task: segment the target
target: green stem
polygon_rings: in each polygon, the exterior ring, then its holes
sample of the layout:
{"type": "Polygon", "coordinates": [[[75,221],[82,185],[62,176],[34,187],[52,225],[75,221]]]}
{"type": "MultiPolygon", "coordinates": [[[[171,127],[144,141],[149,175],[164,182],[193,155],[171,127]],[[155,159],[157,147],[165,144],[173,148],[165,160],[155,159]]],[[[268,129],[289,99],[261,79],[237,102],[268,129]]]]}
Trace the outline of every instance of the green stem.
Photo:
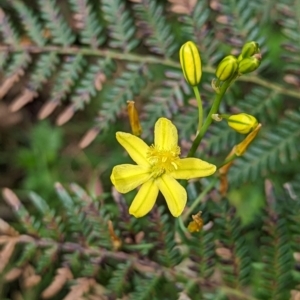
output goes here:
{"type": "Polygon", "coordinates": [[[201,129],[203,121],[203,108],[201,96],[199,92],[199,90],[197,86],[194,86],[193,88],[198,105],[198,116],[199,114],[198,126],[197,133],[199,133],[201,129]]]}
{"type": "Polygon", "coordinates": [[[232,80],[227,80],[229,81],[224,82],[222,86],[221,87],[220,92],[216,94],[213,104],[209,113],[200,131],[197,136],[193,142],[192,146],[187,156],[188,157],[193,157],[198,147],[208,128],[212,122],[212,114],[216,114],[218,110],[222,99],[226,91],[230,84],[231,84],[232,80]]]}
{"type": "Polygon", "coordinates": [[[204,189],[195,200],[192,204],[184,213],[181,218],[182,218],[183,223],[188,218],[193,211],[199,204],[207,194],[215,185],[218,179],[216,176],[204,189]]]}

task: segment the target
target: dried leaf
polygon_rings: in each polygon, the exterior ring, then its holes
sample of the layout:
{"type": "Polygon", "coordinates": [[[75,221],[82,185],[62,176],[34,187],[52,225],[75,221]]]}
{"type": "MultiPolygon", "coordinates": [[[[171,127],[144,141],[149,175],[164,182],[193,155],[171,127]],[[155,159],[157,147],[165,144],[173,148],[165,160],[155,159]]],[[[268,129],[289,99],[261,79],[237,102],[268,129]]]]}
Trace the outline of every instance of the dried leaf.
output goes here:
{"type": "Polygon", "coordinates": [[[21,69],[19,69],[19,70],[9,77],[5,79],[1,86],[0,87],[0,99],[2,99],[12,87],[18,80],[19,82],[20,77],[24,75],[24,71],[21,69]]]}
{"type": "Polygon", "coordinates": [[[82,138],[79,144],[79,147],[82,149],[86,148],[88,146],[92,143],[99,133],[100,132],[100,128],[96,127],[93,127],[85,133],[85,134],[82,138]]]}
{"type": "Polygon", "coordinates": [[[42,107],[38,113],[38,117],[41,121],[42,120],[48,117],[55,109],[59,104],[59,102],[57,101],[47,101],[42,107]]]}
{"type": "Polygon", "coordinates": [[[96,283],[94,279],[86,278],[79,278],[76,280],[76,284],[71,287],[71,290],[65,298],[62,299],[65,300],[75,300],[73,299],[80,300],[84,300],[84,294],[88,293],[90,290],[96,283]]]}
{"type": "Polygon", "coordinates": [[[34,268],[30,265],[27,265],[24,270],[22,274],[22,285],[23,285],[25,289],[31,288],[35,286],[41,281],[41,277],[40,275],[36,275],[35,272],[34,268]]]}
{"type": "Polygon", "coordinates": [[[4,220],[0,218],[0,233],[4,235],[14,236],[18,236],[19,234],[19,232],[18,232],[6,222],[4,220]]]}
{"type": "Polygon", "coordinates": [[[7,274],[6,272],[5,279],[8,283],[9,282],[13,281],[20,277],[21,273],[22,275],[23,269],[21,268],[15,268],[11,269],[7,274]]]}
{"type": "Polygon", "coordinates": [[[54,279],[51,283],[42,293],[42,298],[45,299],[51,298],[53,297],[62,289],[66,282],[67,282],[73,278],[73,276],[69,268],[65,267],[57,269],[57,273],[54,279]]]}
{"type": "Polygon", "coordinates": [[[56,120],[56,124],[59,126],[61,126],[69,121],[73,116],[75,112],[75,108],[73,104],[71,104],[58,116],[56,120]]]}
{"type": "Polygon", "coordinates": [[[13,112],[15,112],[19,110],[24,106],[30,102],[33,101],[34,98],[38,96],[37,92],[27,89],[25,89],[19,97],[15,98],[10,106],[10,110],[13,112]]]}
{"type": "Polygon", "coordinates": [[[17,239],[15,238],[10,238],[2,249],[0,253],[0,273],[3,271],[9,262],[10,258],[14,251],[16,243],[17,243],[17,239]]]}
{"type": "Polygon", "coordinates": [[[4,188],[2,191],[2,194],[4,199],[10,207],[11,206],[14,210],[18,211],[21,206],[22,205],[20,201],[14,192],[8,188],[4,188]]]}

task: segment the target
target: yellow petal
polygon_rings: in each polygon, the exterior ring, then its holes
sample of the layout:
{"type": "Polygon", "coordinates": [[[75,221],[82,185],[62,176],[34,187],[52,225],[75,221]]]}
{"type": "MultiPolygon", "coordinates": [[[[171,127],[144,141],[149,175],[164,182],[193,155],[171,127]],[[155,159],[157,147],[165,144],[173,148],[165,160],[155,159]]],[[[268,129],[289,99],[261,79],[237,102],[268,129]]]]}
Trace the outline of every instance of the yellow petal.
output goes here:
{"type": "Polygon", "coordinates": [[[146,182],[152,176],[150,175],[148,167],[141,166],[137,165],[126,164],[122,164],[114,167],[110,178],[117,191],[121,193],[126,193],[134,189],[140,185],[146,182]]]}
{"type": "Polygon", "coordinates": [[[155,132],[154,130],[155,139],[154,143],[156,147],[160,150],[170,150],[177,146],[178,142],[178,135],[176,127],[175,127],[171,121],[165,118],[159,118],[155,125],[155,132]]]}
{"type": "Polygon", "coordinates": [[[174,217],[176,217],[180,216],[186,204],[187,198],[187,194],[185,189],[172,177],[166,174],[164,174],[164,175],[157,179],[157,184],[159,189],[162,193],[166,200],[169,209],[171,213],[174,217]]]}
{"type": "Polygon", "coordinates": [[[149,147],[143,140],[138,137],[128,133],[120,132],[116,132],[116,137],[118,141],[125,149],[133,160],[139,165],[150,165],[146,157],[149,147]]]}
{"type": "Polygon", "coordinates": [[[150,180],[145,183],[142,186],[135,197],[129,209],[129,213],[133,215],[137,218],[142,217],[148,213],[153,207],[155,203],[159,190],[154,180],[150,180]]]}
{"type": "Polygon", "coordinates": [[[210,176],[215,173],[216,169],[216,166],[214,165],[199,159],[195,158],[185,158],[180,160],[178,163],[178,169],[173,171],[170,175],[177,179],[187,179],[210,176]]]}

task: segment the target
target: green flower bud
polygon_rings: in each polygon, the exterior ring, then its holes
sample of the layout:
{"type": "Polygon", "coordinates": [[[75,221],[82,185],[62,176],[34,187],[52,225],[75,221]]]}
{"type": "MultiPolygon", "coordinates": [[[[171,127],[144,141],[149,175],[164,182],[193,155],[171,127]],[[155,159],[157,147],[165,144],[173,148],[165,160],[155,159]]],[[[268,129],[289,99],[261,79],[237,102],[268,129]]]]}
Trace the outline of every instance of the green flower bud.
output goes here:
{"type": "Polygon", "coordinates": [[[259,44],[253,41],[246,43],[243,47],[241,53],[238,58],[239,63],[243,58],[247,58],[259,53],[260,53],[259,44]]]}
{"type": "Polygon", "coordinates": [[[243,134],[247,134],[248,133],[257,127],[258,123],[255,117],[252,117],[254,116],[243,113],[239,113],[241,114],[232,115],[229,117],[228,117],[227,121],[229,126],[239,133],[243,134]]]}
{"type": "Polygon", "coordinates": [[[239,63],[238,68],[239,75],[249,73],[257,69],[259,66],[261,62],[261,56],[257,54],[251,57],[242,59],[239,63]]]}
{"type": "Polygon", "coordinates": [[[236,72],[238,68],[238,64],[237,59],[236,57],[232,55],[228,55],[221,61],[217,67],[215,75],[219,80],[224,81],[230,78],[236,72]]]}
{"type": "Polygon", "coordinates": [[[180,62],[183,72],[184,76],[186,80],[191,86],[195,86],[198,85],[201,79],[202,74],[201,63],[200,55],[196,45],[193,42],[189,41],[187,42],[181,46],[179,55],[180,57],[180,62]]]}

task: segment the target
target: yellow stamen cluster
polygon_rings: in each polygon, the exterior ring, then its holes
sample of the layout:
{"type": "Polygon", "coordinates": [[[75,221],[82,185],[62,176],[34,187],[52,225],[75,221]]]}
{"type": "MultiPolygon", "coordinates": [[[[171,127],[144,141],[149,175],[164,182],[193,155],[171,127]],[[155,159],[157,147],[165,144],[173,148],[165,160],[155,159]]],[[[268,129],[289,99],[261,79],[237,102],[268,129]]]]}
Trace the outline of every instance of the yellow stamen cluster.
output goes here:
{"type": "Polygon", "coordinates": [[[152,166],[151,170],[154,178],[156,178],[160,176],[166,172],[171,172],[178,169],[178,165],[180,152],[180,147],[176,146],[174,146],[169,150],[164,150],[160,149],[154,145],[150,145],[147,155],[147,158],[152,166]]]}

